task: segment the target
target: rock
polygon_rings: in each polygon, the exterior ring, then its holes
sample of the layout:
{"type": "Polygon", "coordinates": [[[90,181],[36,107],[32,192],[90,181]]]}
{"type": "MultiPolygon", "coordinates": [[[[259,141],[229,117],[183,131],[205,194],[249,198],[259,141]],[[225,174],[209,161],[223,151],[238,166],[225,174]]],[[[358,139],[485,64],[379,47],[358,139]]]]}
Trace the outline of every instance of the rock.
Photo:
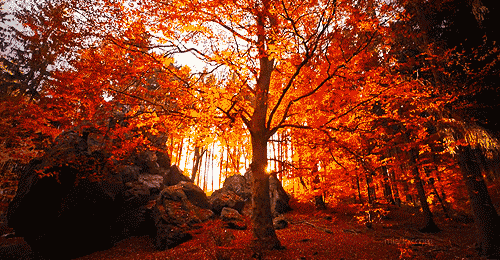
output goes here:
{"type": "Polygon", "coordinates": [[[170,167],[170,160],[167,155],[158,151],[151,151],[144,147],[138,147],[135,154],[121,160],[112,160],[108,154],[98,151],[100,138],[93,138],[90,147],[86,143],[90,140],[86,134],[81,135],[74,131],[67,131],[58,137],[54,146],[48,149],[44,156],[33,160],[21,171],[17,194],[9,206],[7,218],[9,226],[15,230],[17,236],[23,237],[33,250],[42,257],[49,259],[68,259],[108,248],[122,239],[136,235],[151,235],[159,242],[155,243],[167,248],[189,239],[184,230],[194,223],[199,223],[213,217],[208,200],[202,190],[190,181],[177,166],[170,167]],[[47,177],[39,178],[41,172],[47,177]],[[113,161],[112,165],[107,163],[113,161]]]}
{"type": "Polygon", "coordinates": [[[213,217],[213,212],[208,209],[199,207],[191,202],[191,200],[202,200],[197,193],[194,197],[186,195],[185,190],[192,192],[194,188],[188,183],[182,182],[176,185],[170,186],[164,188],[152,209],[152,214],[156,229],[156,234],[154,235],[155,247],[159,250],[164,250],[183,242],[190,238],[186,232],[195,224],[205,221],[213,217]]]}
{"type": "Polygon", "coordinates": [[[247,229],[247,225],[242,221],[238,221],[232,220],[234,221],[230,221],[226,222],[226,223],[225,227],[230,229],[241,230],[245,230],[247,229]]]}
{"type": "Polygon", "coordinates": [[[125,238],[133,236],[141,235],[145,234],[150,236],[155,234],[156,230],[154,223],[152,219],[152,214],[151,210],[146,206],[142,206],[138,208],[133,208],[129,210],[124,212],[117,217],[114,222],[111,226],[111,235],[112,233],[111,242],[114,244],[125,238]]]}
{"type": "Polygon", "coordinates": [[[164,185],[166,186],[170,186],[175,185],[182,181],[188,182],[192,182],[190,178],[184,175],[180,169],[175,165],[174,165],[166,172],[164,180],[164,185]]]}
{"type": "Polygon", "coordinates": [[[229,177],[224,181],[223,188],[234,192],[235,193],[246,201],[251,199],[251,188],[250,183],[247,183],[246,178],[240,174],[236,174],[229,177]]]}
{"type": "Polygon", "coordinates": [[[170,169],[171,167],[171,161],[168,155],[168,154],[157,151],[156,154],[157,162],[159,166],[160,167],[166,169],[170,169]]]}
{"type": "Polygon", "coordinates": [[[139,166],[145,172],[153,174],[161,174],[160,166],[157,162],[157,158],[156,153],[155,151],[147,150],[143,150],[136,155],[134,164],[139,166]]]}
{"type": "Polygon", "coordinates": [[[6,245],[0,245],[0,259],[5,260],[12,259],[36,259],[31,249],[27,243],[23,240],[14,243],[10,243],[6,245]]]}
{"type": "Polygon", "coordinates": [[[197,186],[192,182],[191,182],[182,181],[178,183],[181,185],[183,191],[186,195],[189,201],[195,205],[201,208],[208,209],[210,209],[210,204],[207,197],[205,193],[201,188],[197,186]]]}
{"type": "Polygon", "coordinates": [[[288,225],[288,223],[284,217],[280,216],[273,219],[273,225],[276,230],[283,229],[287,227],[288,225]]]}
{"type": "Polygon", "coordinates": [[[145,205],[149,201],[156,198],[163,187],[163,176],[158,175],[146,174],[138,174],[136,180],[125,183],[126,188],[123,192],[123,200],[127,203],[129,208],[132,206],[139,207],[145,205]]]}
{"type": "Polygon", "coordinates": [[[247,168],[247,169],[244,175],[246,182],[250,187],[253,183],[253,174],[250,168],[247,168]]]}
{"type": "MultiPolygon", "coordinates": [[[[247,209],[244,214],[249,216],[247,210],[252,208],[247,204],[251,204],[251,193],[252,173],[250,169],[248,169],[244,176],[237,174],[230,176],[225,180],[222,188],[213,192],[209,200],[212,206],[212,210],[216,213],[219,214],[224,207],[233,208],[243,213],[243,209],[247,209]]],[[[272,214],[273,216],[277,216],[290,210],[289,201],[289,197],[279,180],[274,175],[270,175],[269,179],[270,199],[272,214]]]]}
{"type": "Polygon", "coordinates": [[[154,239],[154,245],[156,250],[165,250],[176,246],[184,242],[188,241],[193,237],[188,233],[184,232],[183,230],[179,228],[174,225],[172,225],[165,223],[161,222],[156,224],[158,230],[156,235],[154,239]]]}
{"type": "Polygon", "coordinates": [[[236,210],[234,209],[226,207],[222,209],[221,214],[221,218],[225,223],[225,227],[228,228],[232,229],[243,230],[247,229],[247,225],[245,224],[243,216],[236,210]]]}
{"type": "Polygon", "coordinates": [[[276,176],[272,175],[269,178],[270,193],[271,211],[273,215],[273,216],[277,216],[286,212],[290,210],[289,201],[290,200],[288,195],[284,189],[281,183],[276,176]]]}
{"type": "Polygon", "coordinates": [[[156,224],[159,218],[165,219],[166,223],[178,225],[179,226],[185,226],[203,222],[207,220],[213,216],[213,212],[208,209],[199,207],[192,203],[184,191],[182,184],[167,187],[162,190],[160,197],[157,199],[156,204],[153,208],[153,214],[156,224]]]}
{"type": "Polygon", "coordinates": [[[146,174],[139,176],[138,181],[138,182],[146,186],[147,188],[152,189],[157,189],[158,191],[162,189],[163,185],[163,176],[150,174],[146,174]]]}
{"type": "Polygon", "coordinates": [[[137,166],[133,165],[121,165],[116,167],[117,176],[119,177],[121,182],[126,183],[131,182],[137,180],[140,174],[141,170],[141,168],[137,166]]]}
{"type": "MultiPolygon", "coordinates": [[[[33,250],[50,259],[63,259],[90,253],[96,250],[101,250],[111,246],[111,240],[110,227],[114,221],[115,211],[112,198],[105,192],[99,184],[84,180],[79,181],[77,186],[71,185],[62,181],[58,183],[54,178],[36,178],[30,189],[22,198],[15,208],[9,207],[9,225],[14,228],[17,235],[23,237],[33,250]],[[64,252],[59,248],[65,248],[64,252]]],[[[71,174],[63,171],[59,175],[71,174]]]]}
{"type": "Polygon", "coordinates": [[[241,221],[243,220],[243,216],[236,210],[231,208],[225,207],[224,207],[221,212],[221,219],[224,221],[228,221],[237,220],[241,221]]]}
{"type": "Polygon", "coordinates": [[[232,208],[240,212],[244,208],[245,201],[233,191],[225,189],[220,189],[213,192],[209,199],[209,202],[211,206],[212,211],[217,214],[220,214],[223,208],[226,207],[232,208]]]}

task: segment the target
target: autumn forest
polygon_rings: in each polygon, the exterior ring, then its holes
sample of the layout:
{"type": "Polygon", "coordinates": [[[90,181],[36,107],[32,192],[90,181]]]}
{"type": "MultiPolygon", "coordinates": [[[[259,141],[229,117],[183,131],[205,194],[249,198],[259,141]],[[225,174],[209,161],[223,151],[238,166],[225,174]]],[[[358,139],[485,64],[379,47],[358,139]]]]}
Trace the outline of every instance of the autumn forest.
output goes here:
{"type": "Polygon", "coordinates": [[[194,0],[0,0],[0,259],[246,259],[500,259],[500,108],[498,27],[500,14],[494,0],[218,0],[214,1],[194,0]]]}

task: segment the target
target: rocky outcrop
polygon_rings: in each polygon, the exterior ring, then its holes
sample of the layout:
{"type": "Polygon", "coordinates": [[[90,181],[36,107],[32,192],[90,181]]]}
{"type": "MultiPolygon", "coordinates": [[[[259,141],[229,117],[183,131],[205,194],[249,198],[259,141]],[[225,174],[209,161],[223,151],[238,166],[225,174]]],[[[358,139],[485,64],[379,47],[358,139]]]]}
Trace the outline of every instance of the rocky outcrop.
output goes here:
{"type": "Polygon", "coordinates": [[[247,180],[247,178],[251,175],[247,174],[243,176],[239,174],[235,174],[235,175],[230,176],[224,181],[223,185],[223,189],[229,190],[232,191],[242,198],[245,202],[251,199],[251,180],[247,180]]]}
{"type": "Polygon", "coordinates": [[[168,155],[157,150],[150,150],[139,146],[132,155],[122,160],[112,160],[110,156],[95,149],[95,140],[91,141],[88,134],[81,134],[75,131],[68,131],[58,137],[54,146],[46,151],[46,155],[31,161],[20,175],[18,192],[9,206],[8,213],[8,223],[15,231],[17,236],[22,236],[36,253],[47,259],[68,259],[107,248],[124,238],[135,235],[151,235],[158,249],[164,249],[185,241],[190,236],[186,232],[193,223],[198,223],[211,217],[210,205],[203,191],[184,176],[177,166],[171,166],[168,155]]]}
{"type": "Polygon", "coordinates": [[[269,177],[270,195],[271,211],[273,215],[273,217],[275,217],[290,210],[289,201],[290,199],[288,195],[284,189],[281,183],[275,175],[272,175],[269,177]]]}
{"type": "Polygon", "coordinates": [[[209,198],[209,202],[211,206],[212,211],[217,214],[220,214],[223,208],[227,207],[228,208],[232,208],[240,212],[242,211],[245,205],[245,201],[237,194],[233,191],[222,188],[213,192],[209,198]]]}
{"type": "Polygon", "coordinates": [[[243,230],[247,229],[247,225],[244,221],[244,217],[236,210],[231,208],[226,207],[222,209],[221,214],[221,218],[225,223],[225,227],[227,228],[239,230],[243,230]]]}
{"type": "Polygon", "coordinates": [[[206,197],[203,198],[204,193],[200,188],[191,183],[181,182],[179,184],[167,187],[162,190],[161,194],[157,199],[153,209],[152,214],[156,228],[156,232],[153,236],[156,249],[163,250],[170,248],[190,239],[191,235],[187,231],[194,225],[206,221],[214,216],[213,212],[207,208],[208,204],[206,197]]]}
{"type": "MultiPolygon", "coordinates": [[[[251,193],[252,173],[248,169],[244,176],[238,174],[230,176],[225,180],[222,188],[213,192],[209,199],[212,209],[216,214],[220,214],[223,208],[225,207],[234,209],[241,213],[244,208],[249,208],[249,204],[251,204],[251,193]]],[[[289,201],[289,197],[279,180],[274,175],[270,175],[269,179],[271,208],[273,216],[275,217],[290,210],[289,201]]]]}

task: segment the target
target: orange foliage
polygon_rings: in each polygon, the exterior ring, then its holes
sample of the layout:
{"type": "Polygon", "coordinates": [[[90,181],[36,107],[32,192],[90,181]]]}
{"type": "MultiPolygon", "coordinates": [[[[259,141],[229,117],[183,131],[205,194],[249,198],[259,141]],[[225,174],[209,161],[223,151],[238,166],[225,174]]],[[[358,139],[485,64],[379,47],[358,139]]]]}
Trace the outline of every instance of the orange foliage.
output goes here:
{"type": "MultiPolygon", "coordinates": [[[[176,142],[186,139],[190,150],[216,143],[227,149],[226,161],[219,166],[228,169],[227,175],[241,171],[241,159],[251,161],[252,139],[271,140],[277,145],[273,154],[265,156],[274,167],[271,171],[293,182],[286,188],[307,201],[313,196],[311,185],[314,165],[319,165],[322,193],[332,201],[366,195],[369,186],[391,183],[403,194],[404,186],[413,182],[408,165],[409,151],[418,150],[417,164],[426,183],[432,178],[439,181],[438,188],[448,193],[447,201],[453,204],[460,190],[445,188],[458,180],[451,151],[459,140],[449,133],[456,123],[442,115],[444,106],[457,99],[456,95],[437,93],[431,85],[397,71],[408,64],[399,64],[391,50],[397,44],[393,41],[399,33],[392,23],[408,19],[396,1],[252,1],[202,1],[180,0],[165,4],[158,0],[132,1],[101,1],[99,6],[76,0],[49,8],[45,14],[48,24],[41,24],[26,16],[20,17],[33,34],[27,41],[35,42],[51,42],[56,46],[42,54],[47,63],[53,66],[49,77],[40,82],[37,98],[14,91],[0,96],[0,162],[15,160],[26,162],[42,153],[58,134],[67,129],[92,129],[104,137],[99,149],[111,152],[116,160],[122,158],[139,146],[155,147],[150,138],[167,136],[176,142]],[[174,54],[190,52],[207,65],[202,71],[196,72],[175,63],[174,54]],[[54,36],[43,33],[49,30],[65,33],[54,36]]],[[[182,144],[162,142],[177,162],[182,153],[182,144]]],[[[448,58],[449,53],[445,53],[436,58],[448,58]]]]}

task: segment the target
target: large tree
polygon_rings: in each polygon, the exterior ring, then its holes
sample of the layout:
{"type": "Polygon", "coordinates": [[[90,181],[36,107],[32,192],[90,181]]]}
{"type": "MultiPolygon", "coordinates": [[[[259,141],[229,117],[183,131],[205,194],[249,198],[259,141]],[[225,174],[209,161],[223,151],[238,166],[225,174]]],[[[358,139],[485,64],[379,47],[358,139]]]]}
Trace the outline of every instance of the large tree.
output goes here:
{"type": "Polygon", "coordinates": [[[387,67],[377,67],[381,60],[389,61],[389,57],[385,56],[390,40],[390,23],[398,14],[396,6],[388,2],[370,1],[278,1],[271,0],[255,1],[181,1],[171,2],[151,0],[138,3],[128,2],[127,13],[141,21],[158,37],[156,47],[173,52],[190,52],[209,65],[209,69],[217,68],[227,77],[215,91],[213,86],[199,86],[196,94],[216,96],[213,105],[217,112],[232,122],[242,122],[250,132],[252,149],[251,169],[253,173],[252,198],[252,218],[255,246],[259,248],[281,248],[280,243],[273,229],[269,198],[269,174],[265,171],[268,159],[268,140],[279,130],[286,127],[299,128],[325,128],[331,124],[351,124],[345,116],[361,106],[373,102],[386,95],[404,92],[409,88],[407,82],[391,76],[387,67]]]}

